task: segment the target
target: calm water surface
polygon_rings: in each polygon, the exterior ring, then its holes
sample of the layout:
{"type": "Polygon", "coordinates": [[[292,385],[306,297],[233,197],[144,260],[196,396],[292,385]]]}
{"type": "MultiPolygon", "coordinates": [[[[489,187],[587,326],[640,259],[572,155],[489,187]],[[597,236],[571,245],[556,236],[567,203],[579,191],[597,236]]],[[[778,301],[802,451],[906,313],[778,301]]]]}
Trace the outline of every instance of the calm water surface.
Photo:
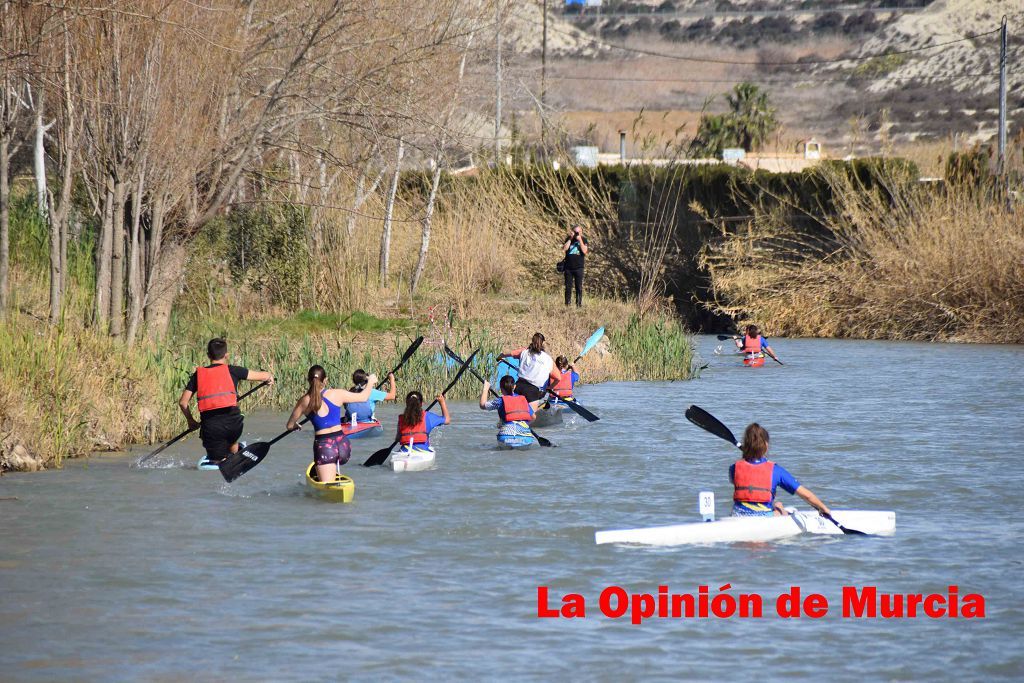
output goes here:
{"type": "MultiPolygon", "coordinates": [[[[1,481],[0,524],[0,678],[7,680],[157,680],[478,679],[482,678],[599,680],[644,679],[949,680],[1022,679],[1024,612],[1020,450],[1024,441],[1024,348],[773,339],[786,365],[745,370],[732,357],[714,356],[715,338],[700,337],[697,344],[710,366],[696,382],[616,383],[582,387],[579,398],[604,419],[545,431],[559,448],[512,454],[493,451],[493,417],[468,404],[453,404],[454,423],[437,438],[438,469],[404,474],[347,466],[358,485],[354,504],[332,505],[307,496],[301,477],[312,450],[310,431],[283,440],[261,465],[230,487],[215,473],[186,469],[199,455],[197,440],[179,445],[152,469],[129,469],[130,456],[93,458],[50,473],[5,476],[1,481]],[[729,510],[727,470],[736,450],[686,422],[681,413],[692,402],[711,410],[738,433],[755,418],[772,433],[772,455],[833,507],[897,511],[895,538],[800,537],[777,543],[653,549],[594,545],[595,530],[696,521],[696,492],[715,490],[720,516],[729,510]],[[639,626],[599,615],[596,598],[610,584],[652,593],[661,583],[680,593],[725,584],[766,597],[766,617],[759,620],[650,620],[639,626]],[[898,593],[944,592],[949,584],[986,596],[987,619],[841,619],[839,590],[850,583],[898,593]],[[827,618],[783,620],[774,616],[773,598],[793,584],[826,594],[833,606],[827,618]],[[586,595],[589,616],[575,620],[536,619],[536,586],[586,595]]],[[[283,428],[283,414],[250,414],[246,439],[272,437],[283,428]]],[[[355,462],[387,442],[376,439],[355,442],[355,462]]],[[[389,426],[398,412],[394,406],[381,410],[389,426]]]]}

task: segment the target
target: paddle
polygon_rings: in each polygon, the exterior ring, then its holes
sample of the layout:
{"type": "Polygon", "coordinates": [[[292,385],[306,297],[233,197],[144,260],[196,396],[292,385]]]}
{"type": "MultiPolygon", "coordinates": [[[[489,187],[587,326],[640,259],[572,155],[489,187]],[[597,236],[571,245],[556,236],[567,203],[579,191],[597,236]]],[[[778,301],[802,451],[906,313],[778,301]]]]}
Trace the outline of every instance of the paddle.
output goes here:
{"type": "MultiPolygon", "coordinates": [[[[737,447],[741,445],[730,430],[720,421],[709,413],[698,406],[690,405],[685,412],[685,417],[691,422],[712,434],[729,442],[737,447]]],[[[844,534],[853,535],[870,535],[865,532],[847,528],[841,524],[830,515],[822,514],[822,516],[837,526],[844,534]]]]}
{"type": "MultiPolygon", "coordinates": [[[[587,409],[582,406],[576,401],[561,401],[562,404],[565,405],[588,421],[592,423],[601,419],[587,409]]],[[[503,363],[512,368],[515,367],[505,359],[500,359],[499,363],[503,363]]],[[[557,399],[557,395],[549,389],[543,389],[548,395],[553,396],[557,399]]]]}
{"type": "MultiPolygon", "coordinates": [[[[541,447],[553,447],[553,444],[547,439],[536,433],[531,426],[530,431],[533,436],[541,447]]],[[[461,358],[449,347],[445,344],[445,351],[455,362],[460,363],[462,362],[461,358]]],[[[471,373],[482,383],[486,382],[485,378],[480,375],[474,368],[470,368],[471,373]]],[[[491,388],[490,393],[497,397],[500,395],[491,388]]]]}
{"type": "Polygon", "coordinates": [[[577,362],[596,345],[603,337],[605,333],[605,328],[601,327],[588,338],[580,353],[573,362],[574,365],[577,362]]]}
{"type": "MultiPolygon", "coordinates": [[[[237,479],[257,465],[266,457],[270,450],[271,446],[295,430],[287,430],[268,442],[258,442],[248,445],[236,453],[230,455],[219,463],[218,467],[224,479],[229,483],[237,479]]],[[[422,344],[424,338],[421,336],[414,340],[390,374],[396,374],[422,344]]],[[[310,420],[308,416],[299,423],[299,427],[310,420]]]]}
{"type": "MultiPolygon", "coordinates": [[[[397,439],[387,447],[374,452],[367,460],[361,464],[365,467],[369,467],[383,464],[395,446],[399,444],[399,440],[397,439]]],[[[479,350],[472,353],[456,374],[454,378],[449,384],[441,393],[442,396],[452,389],[472,362],[479,350]]],[[[438,403],[438,399],[436,399],[425,409],[424,413],[428,411],[438,403]]]]}
{"type": "MultiPolygon", "coordinates": [[[[198,427],[194,428],[190,427],[175,437],[165,443],[150,453],[142,457],[139,461],[134,464],[138,467],[155,456],[162,452],[167,448],[185,437],[194,431],[200,428],[198,427]]],[[[236,401],[240,401],[261,388],[268,385],[270,382],[264,381],[242,394],[236,401]]]]}

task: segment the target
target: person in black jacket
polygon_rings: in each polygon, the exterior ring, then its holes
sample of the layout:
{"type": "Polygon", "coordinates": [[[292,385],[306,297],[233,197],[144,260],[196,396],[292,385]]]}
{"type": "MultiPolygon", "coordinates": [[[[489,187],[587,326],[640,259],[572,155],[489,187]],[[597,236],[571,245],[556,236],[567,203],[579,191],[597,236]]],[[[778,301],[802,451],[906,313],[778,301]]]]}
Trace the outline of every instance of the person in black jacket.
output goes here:
{"type": "Polygon", "coordinates": [[[571,295],[574,288],[577,308],[582,306],[584,262],[589,250],[588,243],[583,234],[583,226],[578,224],[573,227],[572,231],[564,241],[562,248],[565,255],[564,266],[565,290],[565,305],[569,306],[571,302],[571,295]]]}

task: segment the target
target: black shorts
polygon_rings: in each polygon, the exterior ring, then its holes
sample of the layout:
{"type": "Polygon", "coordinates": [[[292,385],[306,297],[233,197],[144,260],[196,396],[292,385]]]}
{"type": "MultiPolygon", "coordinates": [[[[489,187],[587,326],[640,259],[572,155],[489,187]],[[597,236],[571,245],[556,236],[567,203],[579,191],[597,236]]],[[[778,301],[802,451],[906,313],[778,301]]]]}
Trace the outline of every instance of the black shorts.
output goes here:
{"type": "Polygon", "coordinates": [[[528,381],[522,378],[519,378],[515,386],[515,393],[526,397],[527,401],[531,403],[541,399],[545,396],[546,392],[538,388],[528,381]]]}
{"type": "Polygon", "coordinates": [[[242,434],[244,425],[241,413],[225,414],[201,417],[200,435],[203,446],[207,452],[207,459],[215,462],[223,459],[230,455],[231,447],[238,441],[242,434]]]}

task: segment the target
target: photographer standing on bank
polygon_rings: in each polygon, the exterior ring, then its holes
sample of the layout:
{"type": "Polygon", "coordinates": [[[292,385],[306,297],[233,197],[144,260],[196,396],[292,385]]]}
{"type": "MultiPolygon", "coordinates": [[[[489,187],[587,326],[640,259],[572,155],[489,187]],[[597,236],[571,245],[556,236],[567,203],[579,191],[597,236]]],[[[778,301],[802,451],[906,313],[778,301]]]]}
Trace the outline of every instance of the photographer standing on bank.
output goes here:
{"type": "Polygon", "coordinates": [[[585,258],[589,250],[587,241],[583,234],[583,226],[578,224],[573,227],[572,231],[564,241],[562,249],[565,254],[564,265],[565,291],[565,305],[569,306],[571,302],[571,294],[574,287],[577,307],[582,307],[582,302],[584,263],[585,258]]]}

